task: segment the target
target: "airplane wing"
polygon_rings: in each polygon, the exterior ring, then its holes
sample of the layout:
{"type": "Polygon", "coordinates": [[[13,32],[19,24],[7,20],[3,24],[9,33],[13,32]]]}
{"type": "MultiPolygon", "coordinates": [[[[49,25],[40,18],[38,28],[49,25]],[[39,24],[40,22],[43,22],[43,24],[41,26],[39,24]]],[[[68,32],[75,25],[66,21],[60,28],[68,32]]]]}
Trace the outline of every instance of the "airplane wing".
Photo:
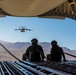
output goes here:
{"type": "Polygon", "coordinates": [[[32,29],[26,29],[24,30],[32,31],[32,29]]]}

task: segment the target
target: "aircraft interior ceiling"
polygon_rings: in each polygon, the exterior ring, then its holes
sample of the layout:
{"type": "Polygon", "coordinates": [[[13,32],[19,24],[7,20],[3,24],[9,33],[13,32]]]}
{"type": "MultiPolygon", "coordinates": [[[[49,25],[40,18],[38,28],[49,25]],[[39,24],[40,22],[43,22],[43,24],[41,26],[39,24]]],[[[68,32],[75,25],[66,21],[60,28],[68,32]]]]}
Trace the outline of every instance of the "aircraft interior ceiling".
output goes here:
{"type": "Polygon", "coordinates": [[[8,15],[19,16],[36,16],[44,13],[58,6],[68,0],[0,0],[0,6],[1,10],[2,10],[8,14],[8,15]]]}
{"type": "Polygon", "coordinates": [[[76,0],[0,0],[0,17],[11,16],[26,17],[32,17],[47,18],[52,18],[61,19],[65,19],[67,17],[71,18],[75,20],[76,20],[76,0]]]}

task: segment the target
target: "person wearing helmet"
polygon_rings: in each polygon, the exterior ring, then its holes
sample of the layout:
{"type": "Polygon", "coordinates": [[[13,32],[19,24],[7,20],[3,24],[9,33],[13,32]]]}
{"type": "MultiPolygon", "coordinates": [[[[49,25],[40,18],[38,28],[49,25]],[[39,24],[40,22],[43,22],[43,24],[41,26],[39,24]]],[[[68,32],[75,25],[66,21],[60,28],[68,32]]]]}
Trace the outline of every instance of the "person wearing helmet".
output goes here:
{"type": "Polygon", "coordinates": [[[44,60],[44,53],[42,48],[39,44],[38,46],[38,40],[35,38],[31,40],[32,45],[27,48],[26,52],[23,56],[22,60],[24,60],[28,59],[28,61],[35,62],[45,61],[44,60]]]}
{"type": "Polygon", "coordinates": [[[63,60],[66,61],[64,53],[62,48],[58,46],[57,41],[53,40],[51,43],[52,48],[51,49],[51,54],[47,55],[47,60],[49,60],[53,62],[60,62],[62,59],[63,56],[63,60]]]}

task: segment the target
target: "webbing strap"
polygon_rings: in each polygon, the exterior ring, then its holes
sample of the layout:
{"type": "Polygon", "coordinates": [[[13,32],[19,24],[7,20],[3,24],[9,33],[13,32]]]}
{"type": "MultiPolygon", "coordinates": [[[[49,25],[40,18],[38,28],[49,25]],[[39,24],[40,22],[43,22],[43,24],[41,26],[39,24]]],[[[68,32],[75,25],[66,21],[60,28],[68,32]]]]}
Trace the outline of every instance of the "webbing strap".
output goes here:
{"type": "Polygon", "coordinates": [[[64,52],[64,54],[71,56],[75,58],[76,58],[76,56],[68,53],[64,52]]]}
{"type": "Polygon", "coordinates": [[[12,56],[17,60],[20,61],[22,60],[19,59],[10,52],[5,46],[0,43],[0,44],[4,49],[5,50],[12,56]]]}

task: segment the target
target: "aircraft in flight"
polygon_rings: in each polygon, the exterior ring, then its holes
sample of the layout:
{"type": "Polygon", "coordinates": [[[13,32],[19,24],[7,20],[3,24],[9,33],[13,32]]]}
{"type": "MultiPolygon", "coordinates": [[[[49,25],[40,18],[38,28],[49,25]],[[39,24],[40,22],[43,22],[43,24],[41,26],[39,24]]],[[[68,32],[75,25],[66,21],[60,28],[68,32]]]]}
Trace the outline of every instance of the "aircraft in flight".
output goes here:
{"type": "Polygon", "coordinates": [[[33,30],[31,29],[29,29],[23,26],[19,26],[21,27],[14,29],[15,31],[19,30],[20,32],[31,31],[33,30]]]}

